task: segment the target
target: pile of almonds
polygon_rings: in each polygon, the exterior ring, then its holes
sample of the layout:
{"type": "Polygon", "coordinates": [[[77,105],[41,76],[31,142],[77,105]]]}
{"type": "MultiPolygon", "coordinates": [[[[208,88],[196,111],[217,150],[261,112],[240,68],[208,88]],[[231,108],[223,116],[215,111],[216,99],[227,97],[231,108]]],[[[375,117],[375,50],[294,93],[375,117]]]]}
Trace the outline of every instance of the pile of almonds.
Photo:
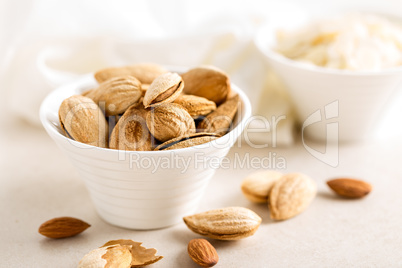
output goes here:
{"type": "Polygon", "coordinates": [[[74,95],[64,100],[59,109],[59,119],[61,127],[66,136],[80,142],[100,147],[122,150],[143,151],[180,149],[205,143],[216,139],[229,131],[238,108],[239,102],[239,95],[232,95],[229,77],[222,71],[213,66],[203,66],[191,69],[181,75],[169,72],[161,66],[154,64],[137,64],[131,66],[108,68],[96,72],[94,76],[99,84],[97,88],[88,90],[80,95],[74,95]]]}

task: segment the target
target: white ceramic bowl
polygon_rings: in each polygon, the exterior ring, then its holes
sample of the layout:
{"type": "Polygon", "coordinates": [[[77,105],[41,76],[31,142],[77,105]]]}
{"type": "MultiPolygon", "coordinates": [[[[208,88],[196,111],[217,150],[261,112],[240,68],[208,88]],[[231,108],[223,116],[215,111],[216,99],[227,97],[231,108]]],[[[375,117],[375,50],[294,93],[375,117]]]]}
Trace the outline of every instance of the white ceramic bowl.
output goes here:
{"type": "Polygon", "coordinates": [[[152,229],[166,227],[180,222],[183,216],[193,214],[209,182],[222,158],[226,156],[230,148],[241,134],[251,113],[251,105],[246,95],[236,86],[232,85],[233,91],[240,95],[241,103],[232,130],[227,134],[220,138],[211,142],[194,147],[168,151],[148,152],[121,151],[96,147],[80,143],[65,137],[61,131],[58,118],[58,110],[61,103],[65,98],[75,94],[79,94],[85,90],[94,87],[96,83],[91,74],[73,83],[61,87],[50,93],[43,102],[40,109],[40,118],[45,129],[57,144],[67,155],[85,183],[98,214],[106,221],[117,226],[133,229],[152,229]]]}
{"type": "Polygon", "coordinates": [[[376,134],[380,122],[389,103],[388,101],[401,84],[402,80],[402,67],[378,71],[367,72],[340,70],[307,65],[284,57],[272,49],[276,43],[275,33],[277,28],[267,25],[256,35],[255,44],[265,57],[272,70],[279,76],[287,89],[292,99],[300,122],[302,126],[302,134],[313,139],[332,142],[352,142],[370,139],[376,134]]]}

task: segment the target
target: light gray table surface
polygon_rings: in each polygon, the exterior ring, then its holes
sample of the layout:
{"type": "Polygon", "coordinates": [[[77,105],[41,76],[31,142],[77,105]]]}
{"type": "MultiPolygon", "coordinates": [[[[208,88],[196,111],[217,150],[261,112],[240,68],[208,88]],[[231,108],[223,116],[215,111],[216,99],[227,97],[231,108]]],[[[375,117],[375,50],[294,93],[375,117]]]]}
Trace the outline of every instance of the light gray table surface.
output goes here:
{"type": "MultiPolygon", "coordinates": [[[[300,143],[288,148],[273,148],[255,149],[245,145],[233,147],[228,156],[233,166],[219,169],[213,177],[199,206],[198,211],[229,206],[242,206],[252,209],[262,217],[263,221],[255,235],[240,241],[228,242],[209,239],[216,248],[220,257],[217,267],[402,267],[402,140],[390,140],[382,142],[342,145],[339,149],[339,166],[332,167],[312,157],[300,143]],[[278,159],[282,157],[286,164],[284,172],[303,172],[312,177],[318,184],[318,194],[312,204],[305,212],[290,220],[278,222],[270,220],[267,206],[252,204],[242,196],[240,185],[243,178],[259,168],[234,166],[234,159],[249,154],[250,158],[260,159],[269,156],[270,151],[278,159]],[[346,200],[336,197],[325,184],[326,179],[340,176],[350,176],[362,178],[373,184],[374,188],[370,195],[360,200],[346,200]]],[[[3,123],[0,130],[1,161],[0,198],[0,247],[1,267],[75,267],[84,254],[109,240],[124,238],[143,242],[145,247],[155,247],[164,259],[150,267],[197,267],[190,259],[186,252],[187,244],[191,239],[201,237],[191,232],[182,222],[170,228],[150,231],[133,231],[112,226],[104,222],[96,213],[83,183],[67,159],[43,129],[32,127],[18,121],[13,123],[3,123]],[[60,216],[73,216],[84,220],[93,225],[87,231],[73,238],[58,240],[48,239],[37,233],[39,225],[46,220],[60,216]]]]}

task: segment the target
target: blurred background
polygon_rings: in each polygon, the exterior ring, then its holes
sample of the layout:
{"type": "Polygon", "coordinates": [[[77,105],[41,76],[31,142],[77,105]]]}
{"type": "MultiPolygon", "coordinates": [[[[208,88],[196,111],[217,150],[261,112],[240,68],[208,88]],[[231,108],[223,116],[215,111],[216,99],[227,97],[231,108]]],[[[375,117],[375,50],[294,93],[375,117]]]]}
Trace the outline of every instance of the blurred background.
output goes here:
{"type": "Polygon", "coordinates": [[[260,28],[277,20],[290,19],[297,16],[337,9],[352,9],[395,15],[402,9],[401,0],[353,0],[324,1],[319,0],[279,1],[255,0],[244,1],[214,0],[193,1],[175,0],[168,1],[154,0],[82,1],[25,0],[18,1],[0,0],[0,70],[1,116],[3,121],[20,119],[34,126],[40,126],[38,114],[40,103],[49,92],[58,86],[101,68],[108,66],[144,62],[193,67],[202,64],[210,64],[220,67],[229,74],[233,82],[237,84],[248,94],[253,106],[254,113],[268,117],[272,115],[287,115],[287,120],[281,123],[278,143],[291,144],[293,140],[294,121],[291,107],[286,93],[275,78],[270,76],[270,72],[264,58],[255,46],[253,41],[260,28]]]}

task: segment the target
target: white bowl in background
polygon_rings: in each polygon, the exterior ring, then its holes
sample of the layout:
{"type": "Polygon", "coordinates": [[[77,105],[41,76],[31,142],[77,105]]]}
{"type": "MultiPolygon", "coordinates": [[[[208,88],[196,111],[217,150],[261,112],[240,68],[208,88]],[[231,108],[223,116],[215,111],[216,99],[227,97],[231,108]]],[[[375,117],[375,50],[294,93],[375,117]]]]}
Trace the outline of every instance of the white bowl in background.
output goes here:
{"type": "Polygon", "coordinates": [[[264,56],[274,73],[279,76],[289,93],[294,105],[299,121],[302,126],[302,135],[316,140],[332,142],[354,142],[372,139],[376,134],[379,126],[394,94],[401,85],[402,81],[402,67],[387,69],[380,71],[355,71],[331,69],[306,64],[289,59],[273,50],[276,43],[275,33],[279,26],[266,25],[258,33],[254,41],[257,47],[264,56]]]}
{"type": "Polygon", "coordinates": [[[65,98],[96,86],[96,82],[90,74],[73,83],[61,87],[50,93],[42,103],[40,110],[40,119],[47,132],[69,158],[86,185],[91,198],[99,215],[106,221],[117,226],[133,229],[152,229],[166,227],[180,222],[184,216],[194,213],[207,185],[218,167],[217,163],[226,155],[244,129],[247,120],[251,115],[251,105],[246,95],[239,88],[232,84],[232,90],[240,96],[241,104],[234,121],[234,126],[229,133],[214,141],[194,147],[167,151],[147,151],[143,152],[127,151],[121,151],[96,147],[77,142],[64,136],[59,125],[58,110],[61,103],[65,98]],[[188,169],[184,166],[182,161],[188,164],[188,169]]]}

